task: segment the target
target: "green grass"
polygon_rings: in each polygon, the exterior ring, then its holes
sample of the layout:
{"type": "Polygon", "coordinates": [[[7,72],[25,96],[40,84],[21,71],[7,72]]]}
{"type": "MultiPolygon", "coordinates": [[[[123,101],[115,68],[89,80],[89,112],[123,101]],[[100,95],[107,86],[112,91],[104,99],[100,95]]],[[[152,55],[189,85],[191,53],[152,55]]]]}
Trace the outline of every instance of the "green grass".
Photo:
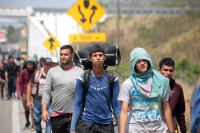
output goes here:
{"type": "MultiPolygon", "coordinates": [[[[154,63],[155,69],[157,69],[159,61],[164,57],[170,57],[174,59],[176,63],[176,70],[175,77],[182,79],[188,83],[193,84],[196,80],[199,74],[200,74],[200,70],[198,66],[200,66],[199,60],[200,58],[200,25],[199,27],[200,22],[199,15],[200,17],[200,12],[189,12],[181,16],[164,17],[160,16],[157,20],[150,17],[145,17],[144,20],[138,21],[133,21],[138,18],[127,16],[121,18],[120,29],[121,29],[120,36],[120,48],[122,59],[120,65],[116,68],[115,72],[120,76],[121,80],[128,78],[130,75],[130,70],[128,65],[129,59],[129,55],[132,49],[136,47],[141,47],[145,48],[151,57],[154,63]],[[188,68],[180,65],[184,59],[189,60],[188,64],[188,68]],[[142,23],[142,21],[148,21],[153,23],[151,26],[147,23],[142,23]],[[132,26],[131,24],[128,28],[126,24],[132,21],[132,26]],[[138,36],[135,38],[133,38],[134,35],[138,36]],[[126,33],[124,32],[126,29],[126,33]],[[157,52],[154,51],[157,50],[157,52]]],[[[106,31],[108,38],[108,43],[115,44],[116,38],[115,39],[116,34],[115,29],[116,26],[111,23],[107,19],[106,26],[113,26],[113,29],[109,31],[103,24],[99,28],[102,32],[106,31]]]]}

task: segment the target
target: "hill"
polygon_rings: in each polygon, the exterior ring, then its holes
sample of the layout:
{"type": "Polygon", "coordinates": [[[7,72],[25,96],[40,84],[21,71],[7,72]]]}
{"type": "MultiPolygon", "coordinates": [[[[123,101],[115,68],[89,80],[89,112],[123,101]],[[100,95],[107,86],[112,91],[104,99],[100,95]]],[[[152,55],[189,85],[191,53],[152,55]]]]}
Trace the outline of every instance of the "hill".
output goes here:
{"type": "MultiPolygon", "coordinates": [[[[129,55],[132,49],[136,47],[142,47],[147,50],[151,57],[153,61],[154,65],[154,69],[158,69],[158,64],[161,59],[165,57],[170,57],[175,60],[176,64],[175,78],[180,79],[190,84],[194,84],[198,77],[200,73],[200,61],[199,63],[200,55],[200,25],[199,12],[189,12],[183,15],[169,16],[160,16],[156,15],[144,16],[120,16],[120,47],[122,59],[119,67],[115,68],[114,69],[121,78],[122,81],[129,76],[130,72],[128,64],[129,60],[129,55]]],[[[98,24],[98,28],[99,32],[107,32],[107,42],[115,45],[116,37],[116,17],[111,17],[106,21],[102,23],[98,24]]]]}

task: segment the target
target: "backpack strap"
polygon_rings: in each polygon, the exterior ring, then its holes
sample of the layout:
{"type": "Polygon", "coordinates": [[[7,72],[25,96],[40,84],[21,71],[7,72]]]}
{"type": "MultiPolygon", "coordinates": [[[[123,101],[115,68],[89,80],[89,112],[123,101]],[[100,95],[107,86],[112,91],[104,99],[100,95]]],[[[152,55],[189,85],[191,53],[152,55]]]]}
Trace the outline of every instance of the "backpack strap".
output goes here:
{"type": "Polygon", "coordinates": [[[26,73],[26,69],[23,69],[23,77],[24,77],[26,73]]]}
{"type": "MultiPolygon", "coordinates": [[[[20,89],[21,93],[21,95],[24,87],[24,81],[26,73],[26,69],[23,69],[23,82],[20,89]]],[[[21,71],[22,71],[22,70],[21,69],[21,71]]]]}
{"type": "Polygon", "coordinates": [[[37,84],[43,72],[44,71],[37,71],[35,75],[34,84],[37,84]]]}
{"type": "Polygon", "coordinates": [[[90,82],[90,70],[85,72],[84,73],[84,78],[83,76],[84,80],[84,103],[86,101],[86,99],[85,101],[88,90],[90,82]]]}
{"type": "MultiPolygon", "coordinates": [[[[89,71],[84,72],[84,78],[83,76],[84,82],[84,104],[86,100],[86,97],[88,90],[90,82],[90,71],[91,73],[90,69],[89,71]]],[[[106,70],[107,78],[109,85],[111,97],[112,100],[113,92],[114,84],[115,76],[114,78],[114,73],[107,71],[106,70]]],[[[83,108],[84,110],[84,107],[83,108]]]]}
{"type": "Polygon", "coordinates": [[[112,99],[114,86],[114,79],[115,81],[114,73],[112,72],[106,71],[108,81],[111,95],[111,99],[112,99]]]}

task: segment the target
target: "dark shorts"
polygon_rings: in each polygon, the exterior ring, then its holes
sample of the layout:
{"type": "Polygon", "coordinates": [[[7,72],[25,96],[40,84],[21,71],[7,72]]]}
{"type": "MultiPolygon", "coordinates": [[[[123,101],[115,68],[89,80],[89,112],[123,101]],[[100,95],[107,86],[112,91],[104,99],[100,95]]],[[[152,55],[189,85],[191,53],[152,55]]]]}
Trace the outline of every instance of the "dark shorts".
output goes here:
{"type": "Polygon", "coordinates": [[[114,133],[114,128],[113,124],[95,124],[89,123],[82,121],[80,121],[77,127],[77,133],[114,133]]]}
{"type": "Polygon", "coordinates": [[[57,117],[51,117],[50,121],[52,126],[52,132],[55,133],[70,133],[71,119],[71,114],[66,114],[68,115],[55,116],[57,117]]]}

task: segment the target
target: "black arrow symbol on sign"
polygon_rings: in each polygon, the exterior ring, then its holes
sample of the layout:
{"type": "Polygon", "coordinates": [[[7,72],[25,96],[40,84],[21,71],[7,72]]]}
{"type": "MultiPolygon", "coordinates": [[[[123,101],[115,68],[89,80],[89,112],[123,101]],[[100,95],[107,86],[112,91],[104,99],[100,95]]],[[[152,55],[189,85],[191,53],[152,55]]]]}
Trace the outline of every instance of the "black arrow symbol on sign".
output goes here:
{"type": "Polygon", "coordinates": [[[87,19],[86,20],[82,12],[81,11],[80,6],[79,4],[78,9],[79,11],[82,16],[82,19],[79,19],[84,23],[87,19]]]}
{"type": "Polygon", "coordinates": [[[48,41],[50,42],[50,49],[53,49],[54,45],[53,42],[56,41],[52,38],[51,37],[48,41]]]}
{"type": "Polygon", "coordinates": [[[89,0],[84,0],[84,7],[87,9],[89,6],[89,0]]]}
{"type": "Polygon", "coordinates": [[[90,23],[92,23],[92,17],[94,16],[95,12],[97,9],[97,8],[98,7],[94,6],[90,9],[94,11],[93,12],[91,16],[90,17],[90,23]]]}

